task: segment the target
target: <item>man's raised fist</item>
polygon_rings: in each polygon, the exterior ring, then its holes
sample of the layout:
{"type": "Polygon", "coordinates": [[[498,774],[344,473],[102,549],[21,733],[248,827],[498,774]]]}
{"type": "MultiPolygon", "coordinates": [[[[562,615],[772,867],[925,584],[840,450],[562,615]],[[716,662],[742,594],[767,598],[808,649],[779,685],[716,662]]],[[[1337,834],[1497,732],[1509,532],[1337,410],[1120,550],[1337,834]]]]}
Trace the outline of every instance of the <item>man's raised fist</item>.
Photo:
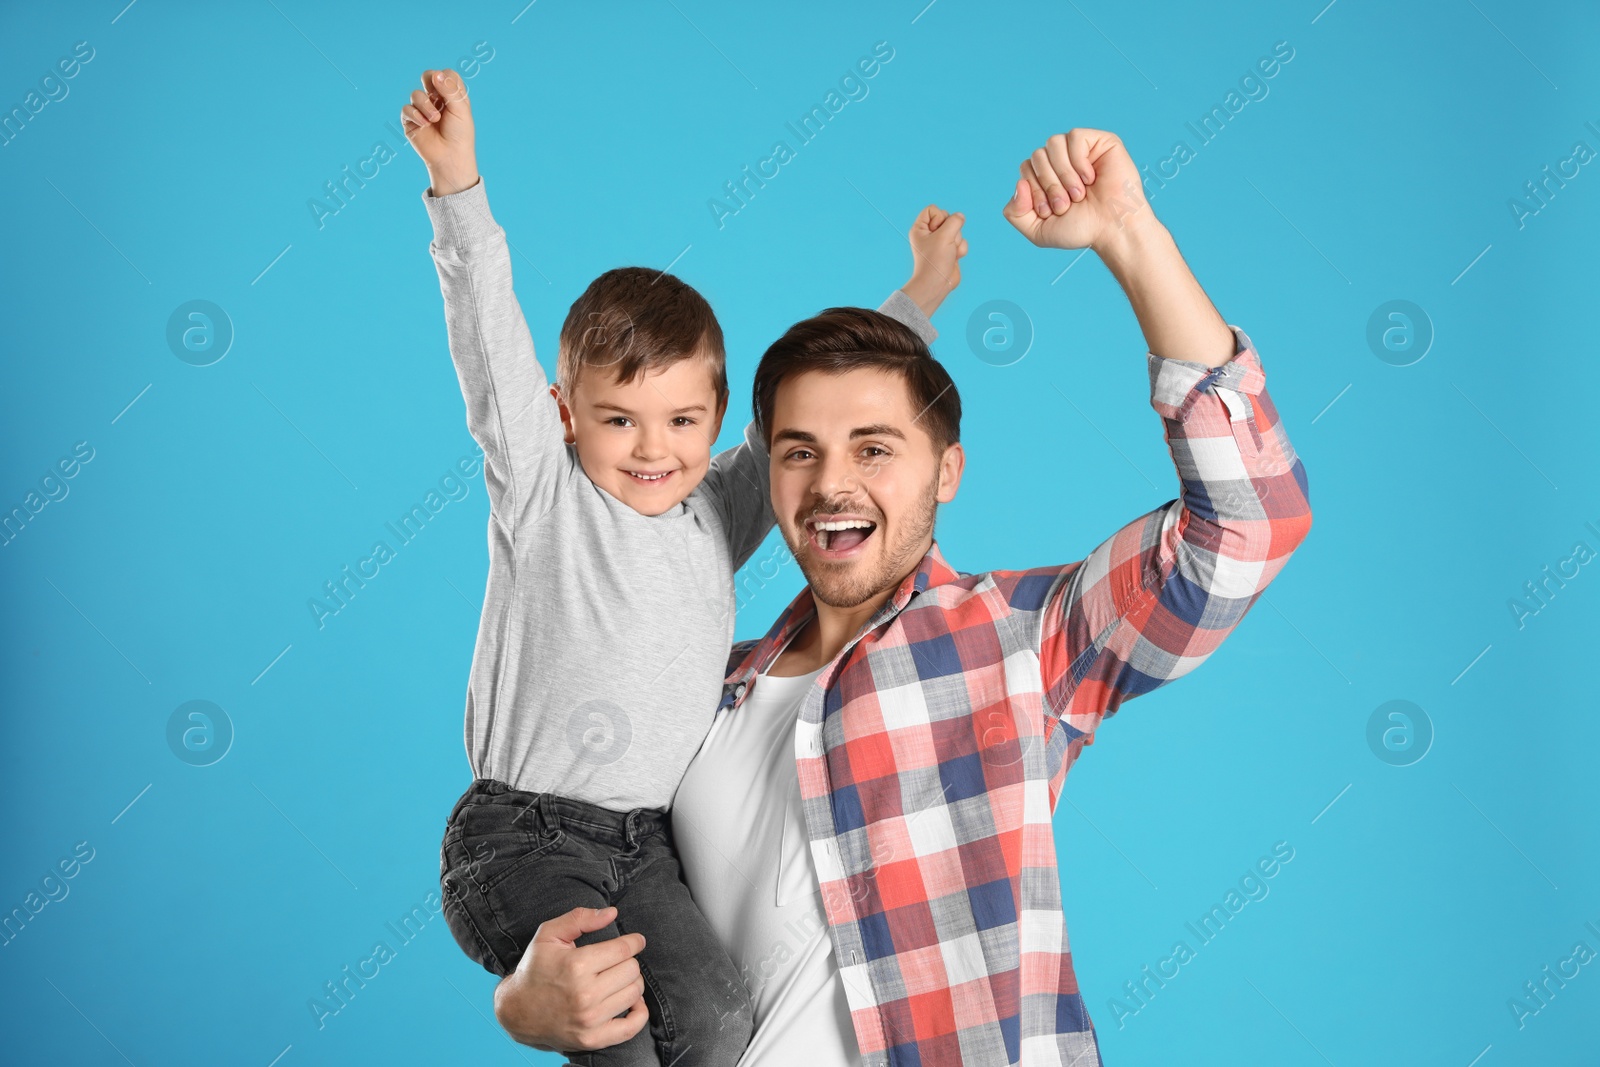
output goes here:
{"type": "Polygon", "coordinates": [[[1008,221],[1035,245],[1065,249],[1092,247],[1099,251],[1107,244],[1148,223],[1152,218],[1137,169],[1119,138],[1107,131],[1079,127],[1051,137],[1020,164],[1020,179],[1003,212],[1008,221]]]}

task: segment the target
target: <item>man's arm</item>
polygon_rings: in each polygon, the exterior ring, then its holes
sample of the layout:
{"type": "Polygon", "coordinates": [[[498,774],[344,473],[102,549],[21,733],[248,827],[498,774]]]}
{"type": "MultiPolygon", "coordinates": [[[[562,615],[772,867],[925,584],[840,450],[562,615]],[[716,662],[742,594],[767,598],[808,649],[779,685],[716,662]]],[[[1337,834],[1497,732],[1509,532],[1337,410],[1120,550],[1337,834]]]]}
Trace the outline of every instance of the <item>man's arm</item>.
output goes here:
{"type": "Polygon", "coordinates": [[[485,452],[485,477],[492,514],[509,532],[543,515],[554,501],[557,489],[571,473],[573,457],[564,444],[564,431],[549,383],[535,356],[531,336],[513,289],[510,256],[505,233],[490,213],[484,184],[477,172],[471,111],[462,82],[455,71],[427,71],[422,78],[432,91],[417,91],[402,112],[405,133],[428,167],[432,186],[422,196],[435,233],[429,248],[441,281],[450,351],[466,406],[469,431],[485,452]]]}
{"type": "Polygon", "coordinates": [[[1194,669],[1234,629],[1309,532],[1311,517],[1305,473],[1266,390],[1261,360],[1244,332],[1223,322],[1143,197],[1137,171],[1117,137],[1103,131],[1079,129],[1052,139],[1023,164],[1021,180],[1004,214],[1033,243],[1049,247],[1094,247],[1126,291],[1145,334],[1152,406],[1162,418],[1166,441],[1180,480],[1181,496],[1125,525],[1079,563],[1063,569],[1047,600],[1040,634],[1046,708],[1065,723],[1075,744],[1091,743],[1094,729],[1125,700],[1150,691],[1194,669]]]}
{"type": "MultiPolygon", "coordinates": [[[[878,310],[910,327],[925,343],[930,344],[939,336],[930,319],[960,281],[959,259],[967,253],[967,243],[960,233],[965,220],[961,213],[946,213],[933,204],[921,210],[909,233],[914,263],[911,279],[879,306],[878,310]]],[[[770,456],[759,428],[753,420],[746,427],[743,442],[714,456],[702,486],[721,511],[728,533],[735,571],[742,566],[761,544],[776,521],[770,506],[770,456]]]]}

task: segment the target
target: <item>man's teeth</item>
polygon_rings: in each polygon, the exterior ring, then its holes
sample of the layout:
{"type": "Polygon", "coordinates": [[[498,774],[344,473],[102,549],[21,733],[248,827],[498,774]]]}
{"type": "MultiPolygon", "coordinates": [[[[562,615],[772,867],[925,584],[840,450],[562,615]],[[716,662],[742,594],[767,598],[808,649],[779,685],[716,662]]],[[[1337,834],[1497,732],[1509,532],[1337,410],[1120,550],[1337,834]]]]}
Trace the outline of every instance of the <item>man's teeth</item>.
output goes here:
{"type": "Polygon", "coordinates": [[[870,521],[854,519],[818,521],[812,523],[819,547],[824,551],[829,551],[834,533],[854,529],[873,529],[876,525],[870,521]]]}

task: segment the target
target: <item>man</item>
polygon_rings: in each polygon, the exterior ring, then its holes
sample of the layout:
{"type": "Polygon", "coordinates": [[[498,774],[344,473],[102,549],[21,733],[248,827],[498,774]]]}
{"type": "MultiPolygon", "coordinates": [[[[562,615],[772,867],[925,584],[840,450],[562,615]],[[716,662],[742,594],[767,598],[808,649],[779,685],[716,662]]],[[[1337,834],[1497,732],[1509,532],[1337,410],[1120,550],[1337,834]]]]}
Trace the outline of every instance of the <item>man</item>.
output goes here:
{"type": "MultiPolygon", "coordinates": [[[[690,887],[736,962],[757,979],[755,1034],[744,1063],[903,1064],[1099,1064],[1098,1046],[1071,967],[1050,818],[1067,770],[1119,704],[1190,672],[1230,633],[1308,533],[1311,521],[1304,470],[1280,425],[1249,337],[1220,318],[1142,195],[1137,170],[1116,135],[1083,127],[1052,138],[1026,161],[1005,217],[1038,247],[1094,249],[1127,293],[1147,342],[1152,398],[1182,483],[1182,496],[1129,523],[1077,564],[966,576],[947,565],[931,537],[938,504],[954,499],[963,470],[959,401],[948,376],[911,332],[866,309],[835,309],[793,327],[764,357],[756,379],[756,411],[770,446],[773,511],[809,584],[760,641],[737,647],[718,720],[676,798],[674,828],[690,887]],[[796,862],[817,882],[824,942],[788,953],[799,962],[763,1005],[775,909],[794,900],[796,862]],[[718,784],[777,738],[789,747],[765,780],[748,780],[736,805],[718,784]],[[798,810],[806,847],[791,849],[784,810],[798,810]],[[776,880],[757,856],[777,858],[776,880]]],[[[635,935],[576,949],[571,942],[609,916],[574,912],[548,923],[496,995],[497,1017],[521,1041],[612,1042],[639,1027],[635,935]]]]}

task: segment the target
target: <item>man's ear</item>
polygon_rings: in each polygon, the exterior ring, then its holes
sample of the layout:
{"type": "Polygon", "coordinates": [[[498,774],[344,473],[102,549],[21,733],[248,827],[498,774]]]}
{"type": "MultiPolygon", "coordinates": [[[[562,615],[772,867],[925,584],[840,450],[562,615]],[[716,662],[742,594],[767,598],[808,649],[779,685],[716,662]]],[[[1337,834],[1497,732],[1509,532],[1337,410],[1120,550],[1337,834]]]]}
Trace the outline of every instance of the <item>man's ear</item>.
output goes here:
{"type": "Polygon", "coordinates": [[[938,490],[936,500],[940,503],[948,503],[955,499],[964,469],[964,449],[960,443],[952,443],[945,450],[940,460],[938,490]]]}
{"type": "Polygon", "coordinates": [[[570,445],[575,444],[575,434],[572,414],[558,384],[551,384],[550,393],[557,403],[559,413],[564,429],[564,442],[570,445]]]}

